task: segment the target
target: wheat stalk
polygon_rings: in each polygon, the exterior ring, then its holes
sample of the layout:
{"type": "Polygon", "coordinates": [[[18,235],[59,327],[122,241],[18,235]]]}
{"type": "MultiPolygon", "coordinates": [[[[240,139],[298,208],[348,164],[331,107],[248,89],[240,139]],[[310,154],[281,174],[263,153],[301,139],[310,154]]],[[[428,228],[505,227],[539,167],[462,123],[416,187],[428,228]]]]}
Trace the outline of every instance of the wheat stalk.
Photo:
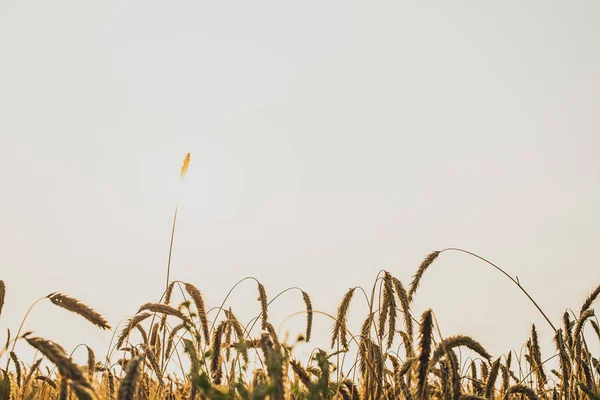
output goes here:
{"type": "Polygon", "coordinates": [[[420,353],[418,357],[418,375],[417,392],[420,399],[426,400],[428,399],[427,376],[429,369],[429,364],[433,334],[433,318],[431,309],[424,312],[421,318],[420,333],[420,344],[419,342],[420,353]]]}
{"type": "Polygon", "coordinates": [[[210,336],[207,316],[203,297],[199,289],[198,289],[193,285],[189,283],[185,283],[185,288],[192,298],[197,309],[200,322],[203,334],[206,344],[210,344],[210,336]]]}
{"type": "Polygon", "coordinates": [[[355,289],[356,288],[351,288],[346,293],[343,298],[338,308],[337,316],[334,327],[333,332],[331,343],[331,348],[333,348],[338,338],[340,339],[341,344],[344,349],[348,347],[348,343],[346,330],[347,316],[349,308],[355,289]]]}
{"type": "MultiPolygon", "coordinates": [[[[117,349],[121,348],[123,344],[129,335],[131,331],[135,328],[143,321],[147,318],[153,314],[149,313],[137,313],[133,318],[129,319],[128,323],[122,330],[121,334],[118,339],[116,345],[117,349]]],[[[147,338],[145,341],[147,342],[147,338]]]]}
{"type": "Polygon", "coordinates": [[[493,364],[490,371],[485,390],[485,397],[490,400],[493,400],[494,388],[496,380],[498,375],[500,364],[500,358],[498,358],[493,364]]]}
{"type": "Polygon", "coordinates": [[[383,301],[379,315],[379,338],[382,339],[385,333],[386,319],[388,323],[388,329],[387,348],[389,349],[393,342],[396,325],[397,306],[394,294],[394,288],[393,277],[386,271],[384,275],[383,296],[383,301]]]}
{"type": "Polygon", "coordinates": [[[189,318],[185,316],[182,312],[168,305],[157,303],[146,303],[142,305],[138,311],[139,314],[143,311],[147,311],[169,315],[174,316],[191,325],[193,325],[189,319],[189,318]]]}
{"type": "Polygon", "coordinates": [[[594,301],[600,294],[600,284],[586,299],[584,303],[581,308],[580,315],[584,313],[584,312],[588,310],[594,301]]]}
{"type": "Polygon", "coordinates": [[[47,296],[53,304],[79,315],[86,319],[93,324],[94,324],[103,329],[110,329],[110,326],[103,316],[78,300],[61,293],[52,293],[47,296]]]}
{"type": "Polygon", "coordinates": [[[429,266],[436,260],[440,253],[440,251],[433,251],[422,261],[420,265],[411,282],[409,291],[408,296],[409,302],[412,302],[414,294],[415,294],[418,287],[421,279],[423,275],[429,266]]]}
{"type": "Polygon", "coordinates": [[[302,383],[306,388],[310,389],[311,385],[311,380],[307,372],[301,365],[298,361],[292,359],[292,360],[289,361],[293,371],[302,383]]]}
{"type": "Polygon", "coordinates": [[[141,374],[141,369],[143,360],[141,356],[138,356],[131,359],[127,364],[125,371],[125,377],[119,386],[118,395],[118,400],[134,400],[141,374]]]}
{"type": "Polygon", "coordinates": [[[313,308],[311,300],[309,296],[306,292],[302,291],[303,299],[305,304],[306,310],[306,331],[305,338],[306,342],[309,342],[311,337],[313,320],[313,308]]]}
{"type": "MultiPolygon", "coordinates": [[[[166,286],[167,292],[169,287],[170,279],[170,274],[172,254],[176,224],[177,217],[178,211],[178,203],[177,201],[174,215],[170,243],[167,267],[166,286]]],[[[190,153],[187,153],[182,166],[180,174],[180,180],[183,181],[188,170],[190,161],[190,153]]]]}
{"type": "Polygon", "coordinates": [[[35,337],[25,337],[26,341],[33,347],[40,351],[49,360],[54,364],[55,364],[62,376],[75,381],[85,383],[87,387],[91,387],[80,370],[68,357],[64,349],[59,345],[51,341],[35,337]]]}
{"type": "Polygon", "coordinates": [[[505,400],[508,400],[512,394],[521,394],[527,397],[531,400],[537,400],[539,399],[535,392],[533,390],[526,386],[518,384],[513,386],[508,389],[504,397],[505,400]]]}
{"type": "Polygon", "coordinates": [[[213,375],[213,380],[215,384],[220,384],[222,372],[221,365],[222,361],[221,350],[222,337],[225,329],[227,325],[227,321],[222,321],[217,327],[214,332],[211,351],[212,351],[211,358],[211,363],[210,367],[213,375]]]}
{"type": "Polygon", "coordinates": [[[264,330],[268,329],[267,328],[268,314],[267,315],[268,308],[267,310],[268,304],[267,297],[265,288],[264,287],[261,283],[257,281],[258,287],[259,295],[258,299],[261,305],[261,319],[262,323],[261,328],[264,330]]]}
{"type": "Polygon", "coordinates": [[[466,347],[475,352],[487,360],[491,358],[490,354],[488,353],[482,345],[473,339],[467,336],[461,335],[457,335],[446,338],[440,342],[433,354],[430,361],[430,365],[434,365],[440,360],[442,356],[456,347],[462,346],[466,347]]]}

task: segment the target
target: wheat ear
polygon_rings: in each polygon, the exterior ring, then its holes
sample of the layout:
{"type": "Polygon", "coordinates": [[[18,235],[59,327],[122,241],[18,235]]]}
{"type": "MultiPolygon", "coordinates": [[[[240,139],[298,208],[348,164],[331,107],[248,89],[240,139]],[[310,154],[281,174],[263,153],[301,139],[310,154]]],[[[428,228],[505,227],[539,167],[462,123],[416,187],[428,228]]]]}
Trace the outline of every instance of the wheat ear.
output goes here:
{"type": "Polygon", "coordinates": [[[185,283],[185,288],[192,298],[197,309],[202,331],[206,344],[210,344],[210,335],[207,316],[206,311],[204,300],[202,294],[198,288],[193,285],[189,283],[185,283]]]}
{"type": "Polygon", "coordinates": [[[137,391],[137,387],[140,379],[142,366],[143,356],[138,356],[131,359],[127,364],[125,371],[125,376],[120,384],[118,392],[118,400],[134,400],[137,391]]]}
{"type": "Polygon", "coordinates": [[[77,314],[88,320],[90,322],[103,329],[110,329],[110,326],[103,316],[78,300],[61,293],[52,293],[47,296],[52,303],[67,310],[77,314]]]}
{"type": "Polygon", "coordinates": [[[423,313],[421,318],[420,335],[420,344],[419,342],[420,353],[418,357],[419,364],[418,365],[418,376],[417,391],[419,399],[428,400],[427,376],[429,369],[429,364],[433,334],[433,318],[431,308],[423,313]]]}

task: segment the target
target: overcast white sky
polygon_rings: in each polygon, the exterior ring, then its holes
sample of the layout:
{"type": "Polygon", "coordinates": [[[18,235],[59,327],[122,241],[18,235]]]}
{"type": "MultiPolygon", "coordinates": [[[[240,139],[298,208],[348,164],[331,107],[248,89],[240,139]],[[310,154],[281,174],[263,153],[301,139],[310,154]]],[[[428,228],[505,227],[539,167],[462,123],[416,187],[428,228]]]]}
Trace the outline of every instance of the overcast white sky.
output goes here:
{"type": "MultiPolygon", "coordinates": [[[[100,310],[113,324],[133,314],[142,303],[157,300],[163,290],[173,210],[178,197],[181,205],[174,249],[172,278],[194,282],[214,306],[237,280],[251,274],[264,283],[271,297],[288,286],[300,286],[311,294],[315,308],[332,313],[349,286],[370,286],[380,269],[387,269],[407,284],[423,257],[432,250],[455,246],[481,253],[517,277],[555,322],[567,307],[576,308],[600,281],[597,252],[600,235],[600,55],[600,2],[376,2],[165,2],[147,1],[57,2],[1,0],[0,7],[0,277],[9,287],[1,324],[15,331],[28,306],[37,298],[58,290],[70,294],[100,310]],[[193,154],[185,184],[179,185],[179,168],[186,152],[193,154]]],[[[417,314],[432,306],[445,334],[471,334],[495,353],[521,346],[535,322],[545,343],[552,341],[549,327],[520,291],[496,271],[465,255],[446,253],[427,272],[416,300],[417,314]]],[[[70,348],[85,340],[102,353],[110,336],[50,304],[40,304],[25,327],[70,348]]],[[[232,297],[231,307],[246,320],[258,311],[255,286],[249,283],[232,297]]],[[[276,323],[303,306],[299,293],[290,293],[272,310],[276,323]]],[[[315,345],[326,344],[331,322],[317,316],[315,345]]],[[[365,305],[356,296],[352,326],[361,324],[365,305]]],[[[301,316],[283,325],[295,335],[303,329],[301,316]]]]}

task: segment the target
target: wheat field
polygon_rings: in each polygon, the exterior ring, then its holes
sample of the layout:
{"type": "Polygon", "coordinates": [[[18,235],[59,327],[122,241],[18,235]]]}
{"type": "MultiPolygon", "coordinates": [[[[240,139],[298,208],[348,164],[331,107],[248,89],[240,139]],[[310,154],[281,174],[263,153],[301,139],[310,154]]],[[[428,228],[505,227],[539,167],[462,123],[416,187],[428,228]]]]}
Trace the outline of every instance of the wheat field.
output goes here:
{"type": "MultiPolygon", "coordinates": [[[[43,399],[170,399],[336,399],[353,400],[400,399],[600,399],[600,361],[589,351],[588,340],[600,340],[600,329],[592,307],[600,292],[600,286],[591,292],[577,311],[566,310],[560,323],[553,323],[520,283],[499,267],[481,256],[462,249],[450,248],[430,253],[418,267],[410,282],[402,282],[387,271],[380,272],[372,286],[351,288],[340,301],[337,311],[330,313],[314,309],[309,293],[295,287],[305,306],[305,331],[292,341],[279,337],[269,316],[270,299],[267,290],[255,277],[243,278],[256,286],[258,316],[248,321],[240,321],[231,308],[224,307],[235,286],[226,296],[221,306],[207,309],[201,288],[191,283],[171,279],[171,254],[177,218],[176,206],[173,223],[165,289],[159,301],[142,304],[122,328],[115,330],[105,358],[99,358],[89,346],[86,365],[78,365],[61,345],[23,330],[29,312],[40,302],[47,301],[88,321],[99,329],[112,330],[110,323],[90,306],[63,293],[51,293],[33,303],[14,335],[10,329],[0,352],[0,400],[43,399]],[[542,355],[535,324],[524,342],[523,351],[511,351],[504,355],[492,355],[474,338],[463,335],[441,337],[434,310],[428,309],[419,316],[412,312],[412,304],[424,275],[445,252],[461,252],[477,258],[512,281],[539,311],[554,332],[554,352],[542,355]],[[330,347],[314,349],[309,360],[303,363],[293,354],[297,343],[310,343],[313,332],[313,317],[317,313],[331,319],[330,347]],[[354,296],[364,296],[369,310],[358,333],[348,329],[348,320],[354,296]],[[27,364],[15,351],[16,342],[25,342],[35,350],[34,360],[27,364]]],[[[3,307],[8,284],[0,280],[0,319],[3,307]]],[[[187,153],[179,177],[183,180],[189,167],[190,157],[187,153]]]]}

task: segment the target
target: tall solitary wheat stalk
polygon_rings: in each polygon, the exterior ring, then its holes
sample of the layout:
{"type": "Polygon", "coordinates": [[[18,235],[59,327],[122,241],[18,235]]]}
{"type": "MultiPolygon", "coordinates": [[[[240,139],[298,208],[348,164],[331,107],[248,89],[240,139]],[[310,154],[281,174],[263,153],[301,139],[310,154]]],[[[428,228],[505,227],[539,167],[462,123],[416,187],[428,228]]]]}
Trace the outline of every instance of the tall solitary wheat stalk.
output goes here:
{"type": "MultiPolygon", "coordinates": [[[[172,254],[173,244],[177,217],[178,209],[178,201],[177,201],[173,220],[169,251],[167,270],[166,285],[166,291],[169,287],[170,277],[170,270],[172,254]]],[[[187,173],[189,167],[190,159],[190,153],[187,153],[182,165],[180,175],[180,180],[183,181],[187,173]]]]}

